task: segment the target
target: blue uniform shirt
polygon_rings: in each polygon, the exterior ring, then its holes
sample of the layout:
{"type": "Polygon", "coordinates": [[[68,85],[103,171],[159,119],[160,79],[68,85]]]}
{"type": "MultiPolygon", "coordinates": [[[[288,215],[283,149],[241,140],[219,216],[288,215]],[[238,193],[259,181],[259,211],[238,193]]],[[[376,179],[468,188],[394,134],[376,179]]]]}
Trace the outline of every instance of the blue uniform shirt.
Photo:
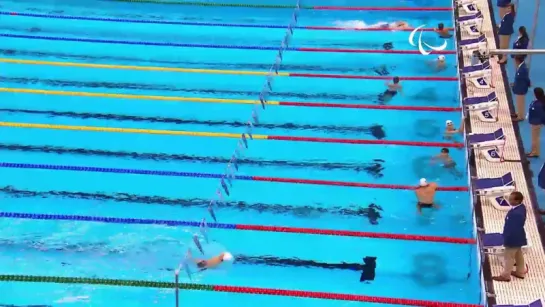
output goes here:
{"type": "Polygon", "coordinates": [[[509,248],[513,248],[520,247],[527,245],[527,240],[525,231],[524,226],[525,224],[527,211],[525,206],[522,204],[512,208],[507,214],[505,218],[505,222],[503,232],[504,246],[509,248]]]}
{"type": "Polygon", "coordinates": [[[538,100],[534,100],[530,105],[528,115],[528,119],[530,124],[533,125],[541,125],[545,124],[545,103],[538,100]]]}
{"type": "Polygon", "coordinates": [[[497,0],[497,6],[500,7],[505,7],[510,6],[508,5],[512,2],[509,0],[497,0]]]}
{"type": "Polygon", "coordinates": [[[519,37],[513,44],[513,49],[527,49],[529,44],[529,38],[525,37],[519,37]]]}
{"type": "Polygon", "coordinates": [[[515,17],[513,12],[511,12],[503,16],[499,28],[499,35],[512,35],[514,32],[514,27],[515,17]]]}
{"type": "Polygon", "coordinates": [[[543,189],[545,189],[545,162],[541,169],[538,176],[538,186],[543,189]]]}
{"type": "Polygon", "coordinates": [[[531,84],[529,77],[529,72],[527,67],[523,61],[518,67],[515,76],[513,87],[513,93],[516,95],[526,95],[531,84]]]}

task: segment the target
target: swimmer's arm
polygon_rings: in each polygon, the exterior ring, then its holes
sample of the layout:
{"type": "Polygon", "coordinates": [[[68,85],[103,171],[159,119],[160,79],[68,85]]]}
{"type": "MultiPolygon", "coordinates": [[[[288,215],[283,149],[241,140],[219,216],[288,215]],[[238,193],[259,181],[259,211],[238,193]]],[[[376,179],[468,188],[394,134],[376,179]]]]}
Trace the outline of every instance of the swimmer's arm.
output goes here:
{"type": "Polygon", "coordinates": [[[428,184],[430,185],[429,186],[433,188],[435,190],[437,190],[438,186],[436,183],[432,182],[428,184]]]}

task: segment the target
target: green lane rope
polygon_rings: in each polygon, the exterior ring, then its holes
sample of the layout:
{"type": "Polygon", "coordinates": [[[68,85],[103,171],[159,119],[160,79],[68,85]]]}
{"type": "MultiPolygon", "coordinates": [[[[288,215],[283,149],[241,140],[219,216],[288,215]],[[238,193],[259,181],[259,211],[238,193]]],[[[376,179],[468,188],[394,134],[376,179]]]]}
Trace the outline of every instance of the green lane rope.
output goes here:
{"type": "MultiPolygon", "coordinates": [[[[0,281],[11,282],[24,282],[47,283],[76,284],[84,284],[103,285],[116,286],[135,287],[158,288],[170,288],[174,289],[176,286],[174,282],[159,282],[155,281],[133,280],[111,279],[94,278],[72,277],[44,276],[18,275],[0,275],[0,281]]],[[[210,285],[179,283],[178,286],[180,289],[189,290],[214,291],[214,287],[210,285]]]]}
{"type": "MultiPolygon", "coordinates": [[[[264,4],[226,3],[201,2],[197,1],[175,1],[153,0],[110,0],[116,2],[130,2],[147,3],[162,4],[179,5],[198,6],[221,7],[237,7],[260,8],[267,8],[290,9],[294,9],[297,7],[294,5],[286,5],[264,4]]],[[[312,9],[312,6],[301,6],[300,9],[312,9]]]]}

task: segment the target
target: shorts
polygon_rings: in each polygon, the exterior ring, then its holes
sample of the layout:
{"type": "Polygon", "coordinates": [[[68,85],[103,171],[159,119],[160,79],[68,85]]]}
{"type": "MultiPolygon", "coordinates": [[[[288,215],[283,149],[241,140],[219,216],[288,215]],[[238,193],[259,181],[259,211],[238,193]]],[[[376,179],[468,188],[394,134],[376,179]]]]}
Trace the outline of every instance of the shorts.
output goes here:
{"type": "Polygon", "coordinates": [[[431,203],[426,203],[418,202],[417,204],[419,208],[433,208],[434,205],[431,203]]]}
{"type": "Polygon", "coordinates": [[[450,162],[444,163],[443,167],[444,166],[446,168],[452,168],[456,167],[456,162],[452,161],[450,162]]]}
{"type": "Polygon", "coordinates": [[[379,94],[378,99],[381,102],[385,102],[386,97],[391,98],[393,98],[397,93],[397,91],[387,90],[383,93],[379,94]]]}
{"type": "Polygon", "coordinates": [[[197,267],[200,269],[206,269],[207,263],[205,260],[201,260],[203,261],[199,261],[197,264],[197,267]]]}

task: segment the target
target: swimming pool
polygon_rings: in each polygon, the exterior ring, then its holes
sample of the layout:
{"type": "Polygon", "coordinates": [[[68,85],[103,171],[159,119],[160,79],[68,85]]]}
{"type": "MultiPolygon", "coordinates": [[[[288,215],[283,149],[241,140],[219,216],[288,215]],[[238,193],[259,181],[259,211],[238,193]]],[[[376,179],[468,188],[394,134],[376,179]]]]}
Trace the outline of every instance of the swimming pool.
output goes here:
{"type": "MultiPolygon", "coordinates": [[[[360,11],[312,9],[306,6],[354,6],[347,1],[316,0],[302,5],[288,50],[283,51],[280,67],[264,109],[258,100],[295,10],[295,1],[275,1],[286,8],[252,7],[242,0],[231,6],[131,3],[104,1],[4,1],[1,6],[1,94],[0,173],[2,202],[0,271],[2,282],[0,304],[53,305],[69,302],[78,305],[174,305],[173,272],[190,248],[198,255],[192,239],[202,218],[207,218],[209,245],[201,238],[207,254],[226,249],[235,254],[235,263],[220,269],[180,276],[180,282],[215,286],[180,291],[181,305],[236,303],[241,306],[320,305],[356,304],[370,299],[324,294],[321,299],[301,298],[309,293],[280,291],[272,295],[234,293],[249,291],[229,286],[321,292],[417,300],[427,302],[390,301],[397,304],[428,305],[430,301],[479,304],[481,299],[470,202],[461,140],[443,140],[444,121],[460,117],[454,46],[444,51],[449,66],[441,72],[431,71],[425,58],[407,42],[409,32],[326,30],[307,27],[342,27],[357,19],[367,22],[407,20],[410,25],[433,27],[439,22],[452,27],[452,11],[360,11]],[[416,215],[413,187],[423,176],[450,190],[436,194],[443,209],[420,217],[416,215]],[[386,80],[394,76],[416,78],[403,81],[404,93],[384,105],[378,98],[386,80]],[[428,158],[448,146],[460,175],[430,164],[428,158]],[[377,257],[376,279],[369,283],[359,282],[364,257],[377,257]],[[219,184],[228,164],[234,172],[233,154],[238,142],[244,152],[237,160],[236,180],[223,179],[229,194],[219,184]],[[220,224],[214,224],[207,208],[219,189],[225,199],[212,208],[220,224]],[[136,280],[132,287],[110,285],[98,279],[136,280]],[[248,121],[253,121],[252,138],[246,135],[247,148],[239,138],[248,128],[248,121]],[[59,276],[56,280],[27,276],[59,276]]],[[[392,8],[451,7],[447,0],[403,2],[393,1],[383,4],[392,8]]],[[[431,44],[437,39],[428,31],[422,37],[431,44]]]]}

